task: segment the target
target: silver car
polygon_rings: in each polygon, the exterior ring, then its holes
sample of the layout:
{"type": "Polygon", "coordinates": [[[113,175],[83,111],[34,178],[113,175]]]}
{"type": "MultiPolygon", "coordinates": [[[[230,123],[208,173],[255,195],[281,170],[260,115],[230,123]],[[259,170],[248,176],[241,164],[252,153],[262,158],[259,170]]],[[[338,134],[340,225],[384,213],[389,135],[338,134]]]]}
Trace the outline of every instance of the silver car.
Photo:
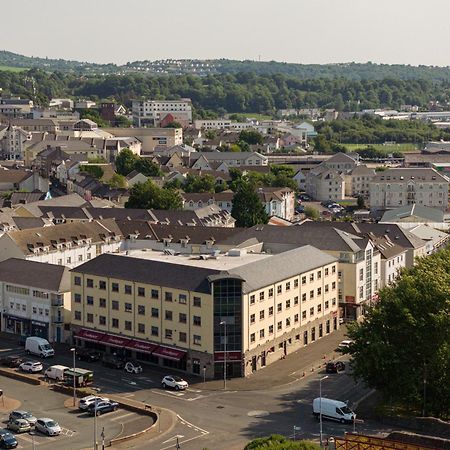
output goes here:
{"type": "Polygon", "coordinates": [[[60,434],[61,432],[61,428],[58,423],[53,420],[49,418],[39,418],[36,423],[35,429],[40,432],[49,436],[56,436],[60,434]]]}
{"type": "Polygon", "coordinates": [[[90,395],[80,399],[79,404],[79,406],[78,404],[80,410],[87,411],[91,405],[95,403],[97,400],[97,403],[102,402],[109,402],[108,398],[101,397],[99,396],[90,395]]]}
{"type": "Polygon", "coordinates": [[[12,411],[9,415],[9,421],[13,420],[14,419],[23,419],[30,423],[31,426],[34,426],[36,424],[37,418],[34,416],[29,412],[21,410],[14,410],[16,411],[12,411]]]}

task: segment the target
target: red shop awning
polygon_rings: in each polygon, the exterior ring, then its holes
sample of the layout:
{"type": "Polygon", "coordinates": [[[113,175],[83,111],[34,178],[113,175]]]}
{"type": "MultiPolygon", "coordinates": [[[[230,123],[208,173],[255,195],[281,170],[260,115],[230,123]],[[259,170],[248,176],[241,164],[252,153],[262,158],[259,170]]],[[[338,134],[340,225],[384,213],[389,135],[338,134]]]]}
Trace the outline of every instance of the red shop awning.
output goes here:
{"type": "Polygon", "coordinates": [[[187,352],[182,350],[177,349],[163,346],[159,346],[154,352],[153,350],[153,355],[176,361],[180,360],[185,356],[187,352]]]}
{"type": "Polygon", "coordinates": [[[145,341],[135,340],[130,340],[126,345],[127,348],[139,352],[148,353],[152,353],[155,349],[159,348],[157,344],[145,341]]]}
{"type": "Polygon", "coordinates": [[[107,335],[104,333],[93,330],[85,329],[81,329],[76,333],[76,337],[83,340],[94,342],[99,342],[107,335]]]}
{"type": "MultiPolygon", "coordinates": [[[[231,351],[226,353],[226,358],[227,362],[241,361],[242,359],[242,353],[239,351],[231,351]]],[[[225,359],[225,353],[223,352],[215,352],[214,355],[214,361],[217,362],[223,362],[225,359]]]]}
{"type": "Polygon", "coordinates": [[[102,339],[102,344],[104,344],[119,347],[126,347],[130,341],[130,339],[124,337],[113,335],[107,335],[102,339]]]}

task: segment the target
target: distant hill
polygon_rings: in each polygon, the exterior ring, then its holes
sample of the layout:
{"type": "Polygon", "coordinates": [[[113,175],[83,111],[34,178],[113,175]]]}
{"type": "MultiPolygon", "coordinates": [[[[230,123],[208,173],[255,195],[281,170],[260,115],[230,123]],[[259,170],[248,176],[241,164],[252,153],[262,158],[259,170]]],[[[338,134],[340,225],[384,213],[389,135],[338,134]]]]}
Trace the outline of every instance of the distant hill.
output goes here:
{"type": "Polygon", "coordinates": [[[30,57],[3,50],[0,54],[0,65],[7,69],[16,68],[39,68],[50,72],[59,71],[69,73],[88,75],[89,74],[120,75],[134,73],[153,75],[184,75],[188,74],[202,76],[214,74],[253,72],[259,75],[268,75],[281,74],[300,79],[337,78],[343,78],[351,80],[375,80],[389,78],[407,80],[420,79],[432,81],[441,81],[450,82],[450,67],[395,65],[367,63],[313,64],[299,64],[278,62],[240,61],[223,59],[205,60],[191,59],[175,60],[171,59],[155,61],[148,60],[129,62],[124,65],[108,64],[100,64],[60,59],[53,59],[37,57],[30,57]]]}

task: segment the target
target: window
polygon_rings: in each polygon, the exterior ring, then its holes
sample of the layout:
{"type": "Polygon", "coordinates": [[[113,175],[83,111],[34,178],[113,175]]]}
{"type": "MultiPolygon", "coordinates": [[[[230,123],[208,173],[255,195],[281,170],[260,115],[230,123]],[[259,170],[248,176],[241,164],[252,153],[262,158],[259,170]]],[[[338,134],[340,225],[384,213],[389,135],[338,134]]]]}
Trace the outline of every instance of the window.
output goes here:
{"type": "Polygon", "coordinates": [[[74,302],[77,303],[81,303],[81,294],[75,293],[74,296],[74,302]]]}
{"type": "Polygon", "coordinates": [[[91,258],[91,253],[87,253],[87,259],[90,260],[91,258]]]}
{"type": "Polygon", "coordinates": [[[311,307],[310,310],[310,316],[313,316],[314,314],[314,307],[311,307]]]}
{"type": "Polygon", "coordinates": [[[282,321],[279,321],[277,324],[277,330],[281,330],[282,328],[282,321]]]}
{"type": "Polygon", "coordinates": [[[165,338],[171,340],[172,338],[172,330],[170,329],[165,329],[165,338]]]}
{"type": "Polygon", "coordinates": [[[197,326],[201,326],[201,317],[199,316],[193,316],[193,325],[197,326]]]}
{"type": "Polygon", "coordinates": [[[299,322],[299,314],[295,314],[294,317],[294,322],[297,323],[299,322]]]}
{"type": "Polygon", "coordinates": [[[277,312],[281,312],[282,310],[282,303],[278,303],[277,308],[277,312]]]}
{"type": "Polygon", "coordinates": [[[255,323],[255,314],[251,314],[250,317],[250,322],[251,324],[255,323]]]}
{"type": "Polygon", "coordinates": [[[196,307],[201,307],[201,298],[199,297],[194,296],[193,301],[193,306],[196,307]]]}
{"type": "Polygon", "coordinates": [[[269,330],[269,335],[273,334],[273,328],[274,328],[272,324],[271,326],[270,324],[269,328],[268,332],[269,330]]]}
{"type": "Polygon", "coordinates": [[[179,322],[182,323],[187,323],[187,315],[184,313],[179,313],[179,322]]]}
{"type": "Polygon", "coordinates": [[[106,317],[104,316],[99,316],[99,325],[101,325],[105,326],[106,324],[106,317]]]}
{"type": "Polygon", "coordinates": [[[94,298],[91,296],[86,296],[86,301],[87,305],[93,305],[94,303],[94,298]]]}
{"type": "Polygon", "coordinates": [[[179,332],[179,341],[181,342],[185,342],[183,343],[187,342],[187,334],[184,332],[179,332]]]}
{"type": "Polygon", "coordinates": [[[112,321],[112,328],[118,328],[119,326],[119,320],[115,318],[113,318],[112,321]]]}
{"type": "Polygon", "coordinates": [[[294,288],[297,288],[299,284],[298,279],[295,279],[294,282],[294,288]]]}
{"type": "Polygon", "coordinates": [[[317,289],[317,295],[320,296],[322,292],[320,287],[318,288],[317,289]]]}
{"type": "MultiPolygon", "coordinates": [[[[37,314],[37,308],[33,306],[32,309],[33,314],[37,314]]],[[[11,303],[10,306],[12,309],[14,304],[12,303],[11,303]]]]}
{"type": "Polygon", "coordinates": [[[291,304],[291,300],[287,300],[286,303],[286,309],[290,308],[291,304]]]}
{"type": "Polygon", "coordinates": [[[335,306],[336,304],[336,298],[333,298],[332,301],[332,305],[335,306]]]}
{"type": "Polygon", "coordinates": [[[130,331],[132,330],[132,322],[130,321],[125,321],[125,330],[130,331]]]}
{"type": "Polygon", "coordinates": [[[336,272],[336,267],[334,264],[332,267],[332,274],[335,274],[336,272]]]}
{"type": "Polygon", "coordinates": [[[67,264],[71,264],[71,257],[67,257],[67,261],[66,259],[67,264]]]}
{"type": "Polygon", "coordinates": [[[317,279],[321,279],[322,277],[322,273],[323,272],[319,271],[317,273],[317,279]]]}
{"type": "Polygon", "coordinates": [[[329,268],[326,268],[324,269],[325,275],[326,276],[330,275],[329,274],[329,268]]]}
{"type": "Polygon", "coordinates": [[[145,288],[143,287],[138,287],[138,296],[141,297],[145,297],[145,288]]]}
{"type": "Polygon", "coordinates": [[[286,291],[289,291],[291,287],[290,284],[290,282],[287,282],[286,285],[286,291]]]}
{"type": "Polygon", "coordinates": [[[78,262],[82,262],[83,260],[83,255],[79,254],[81,255],[78,255],[78,262]]]}
{"type": "Polygon", "coordinates": [[[138,333],[144,334],[145,332],[145,324],[141,323],[138,323],[138,333]]]}
{"type": "Polygon", "coordinates": [[[298,305],[299,303],[299,298],[300,297],[296,296],[294,298],[294,306],[298,305]]]}
{"type": "Polygon", "coordinates": [[[279,285],[277,287],[277,294],[281,294],[282,292],[282,287],[283,286],[279,285]]]}
{"type": "Polygon", "coordinates": [[[259,314],[260,321],[261,319],[262,321],[265,317],[265,311],[263,310],[261,310],[259,314]]]}
{"type": "Polygon", "coordinates": [[[310,290],[310,294],[309,297],[310,299],[314,298],[314,290],[310,290]]]}
{"type": "Polygon", "coordinates": [[[307,298],[307,294],[305,293],[303,293],[302,296],[302,302],[306,302],[307,298]]]}
{"type": "Polygon", "coordinates": [[[329,309],[329,301],[325,301],[325,310],[329,309]]]}
{"type": "Polygon", "coordinates": [[[256,304],[255,303],[255,295],[251,295],[250,298],[250,305],[256,304]]]}
{"type": "Polygon", "coordinates": [[[250,342],[253,343],[255,342],[255,333],[252,333],[250,336],[250,342]]]}
{"type": "Polygon", "coordinates": [[[322,306],[323,305],[319,304],[317,306],[317,312],[321,312],[322,310],[322,306]]]}
{"type": "Polygon", "coordinates": [[[274,293],[274,289],[272,288],[270,288],[268,292],[268,297],[271,298],[273,297],[274,293]]]}
{"type": "Polygon", "coordinates": [[[165,301],[172,302],[173,300],[172,296],[172,292],[165,292],[165,301]]]}
{"type": "Polygon", "coordinates": [[[130,303],[125,303],[124,308],[125,312],[132,312],[132,304],[130,303]]]}
{"type": "Polygon", "coordinates": [[[184,294],[179,294],[179,303],[182,304],[186,304],[187,302],[187,296],[184,294]]]}
{"type": "Polygon", "coordinates": [[[112,310],[119,310],[119,301],[115,300],[112,300],[111,305],[112,310]]]}
{"type": "Polygon", "coordinates": [[[113,282],[111,286],[112,286],[112,292],[119,292],[119,284],[114,282],[113,282]]]}
{"type": "Polygon", "coordinates": [[[265,334],[265,330],[263,329],[261,329],[260,332],[260,339],[264,338],[265,334]]]}
{"type": "Polygon", "coordinates": [[[264,300],[265,294],[264,296],[264,291],[263,291],[259,293],[259,300],[262,301],[264,300]]]}
{"type": "Polygon", "coordinates": [[[359,298],[363,298],[364,294],[363,291],[363,287],[362,285],[359,289],[359,298]]]}
{"type": "Polygon", "coordinates": [[[62,265],[62,259],[58,259],[58,265],[62,265]]]}
{"type": "Polygon", "coordinates": [[[199,335],[193,335],[193,341],[194,345],[201,345],[201,336],[199,335]]]}
{"type": "Polygon", "coordinates": [[[100,280],[99,283],[99,289],[104,290],[106,290],[106,281],[102,280],[100,280]]]}
{"type": "Polygon", "coordinates": [[[92,288],[94,287],[93,280],[93,279],[88,278],[86,281],[86,285],[88,288],[92,288]]]}
{"type": "Polygon", "coordinates": [[[88,313],[86,316],[86,321],[89,323],[93,323],[93,315],[92,313],[88,313]]]}
{"type": "Polygon", "coordinates": [[[336,282],[332,282],[332,290],[335,290],[336,288],[336,282]]]}
{"type": "Polygon", "coordinates": [[[291,325],[291,320],[290,318],[286,318],[286,327],[290,327],[291,325]]]}
{"type": "Polygon", "coordinates": [[[302,319],[306,319],[307,315],[306,311],[302,311],[302,319]]]}
{"type": "Polygon", "coordinates": [[[271,316],[273,315],[273,307],[271,307],[273,306],[269,307],[268,313],[270,317],[271,316]]]}
{"type": "Polygon", "coordinates": [[[154,289],[152,289],[151,292],[151,298],[154,299],[158,299],[159,297],[159,295],[158,290],[154,289]]]}
{"type": "Polygon", "coordinates": [[[329,291],[329,286],[327,283],[325,286],[325,293],[328,293],[329,291]]]}
{"type": "Polygon", "coordinates": [[[131,295],[132,293],[132,286],[130,285],[125,285],[124,288],[124,293],[128,295],[131,295]]]}
{"type": "Polygon", "coordinates": [[[158,308],[151,308],[151,317],[156,318],[160,317],[159,316],[159,312],[158,308]]]}
{"type": "MultiPolygon", "coordinates": [[[[374,274],[377,275],[378,273],[378,262],[375,262],[374,265],[374,274]]],[[[398,261],[398,258],[397,259],[398,261]]]]}
{"type": "Polygon", "coordinates": [[[77,276],[75,276],[74,279],[74,284],[78,286],[81,286],[81,277],[77,276]]]}
{"type": "Polygon", "coordinates": [[[172,311],[166,310],[165,313],[165,319],[171,321],[172,321],[173,317],[173,315],[172,311]]]}
{"type": "Polygon", "coordinates": [[[138,315],[145,315],[145,306],[143,305],[138,305],[138,315]]]}
{"type": "Polygon", "coordinates": [[[151,335],[154,336],[159,336],[159,328],[156,326],[152,326],[151,329],[151,335]]]}
{"type": "Polygon", "coordinates": [[[309,277],[309,281],[312,282],[314,281],[314,273],[311,273],[309,277]]]}
{"type": "Polygon", "coordinates": [[[78,321],[81,321],[81,312],[79,311],[74,311],[74,319],[78,321]]]}
{"type": "Polygon", "coordinates": [[[306,284],[306,276],[302,276],[302,285],[306,284]]]}
{"type": "Polygon", "coordinates": [[[359,272],[359,281],[363,281],[364,277],[364,273],[363,269],[360,269],[359,272]]]}

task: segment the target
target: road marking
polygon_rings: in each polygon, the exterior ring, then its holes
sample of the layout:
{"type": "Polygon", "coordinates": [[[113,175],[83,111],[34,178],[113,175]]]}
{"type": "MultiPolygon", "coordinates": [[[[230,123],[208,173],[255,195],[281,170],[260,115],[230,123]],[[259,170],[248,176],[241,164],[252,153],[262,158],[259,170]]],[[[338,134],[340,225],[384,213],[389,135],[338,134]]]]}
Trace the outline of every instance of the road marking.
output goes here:
{"type": "Polygon", "coordinates": [[[173,440],[182,438],[185,436],[183,435],[176,435],[163,442],[163,444],[167,443],[173,440]]]}
{"type": "Polygon", "coordinates": [[[197,396],[192,398],[182,399],[187,401],[191,402],[189,401],[195,401],[206,397],[203,395],[199,395],[197,396]]]}
{"type": "Polygon", "coordinates": [[[136,395],[133,393],[127,393],[129,394],[124,394],[121,396],[127,398],[131,397],[133,397],[136,395]]]}
{"type": "Polygon", "coordinates": [[[130,413],[123,414],[119,416],[114,417],[109,420],[113,421],[120,420],[124,418],[135,414],[134,412],[130,412],[130,413]]]}
{"type": "MultiPolygon", "coordinates": [[[[180,438],[185,436],[179,435],[177,435],[162,443],[165,444],[172,441],[178,437],[179,438],[179,444],[181,445],[199,438],[206,436],[209,432],[201,428],[196,426],[189,422],[185,420],[179,415],[177,413],[177,418],[179,419],[182,424],[188,426],[190,429],[191,427],[196,431],[200,433],[200,434],[191,438],[183,440],[180,440],[180,438]]],[[[159,450],[165,450],[172,449],[174,448],[173,444],[170,445],[162,448],[159,450]]]]}
{"type": "Polygon", "coordinates": [[[177,417],[183,424],[190,425],[195,429],[200,432],[204,434],[209,434],[209,432],[191,423],[184,419],[179,415],[177,413],[177,417]]]}

